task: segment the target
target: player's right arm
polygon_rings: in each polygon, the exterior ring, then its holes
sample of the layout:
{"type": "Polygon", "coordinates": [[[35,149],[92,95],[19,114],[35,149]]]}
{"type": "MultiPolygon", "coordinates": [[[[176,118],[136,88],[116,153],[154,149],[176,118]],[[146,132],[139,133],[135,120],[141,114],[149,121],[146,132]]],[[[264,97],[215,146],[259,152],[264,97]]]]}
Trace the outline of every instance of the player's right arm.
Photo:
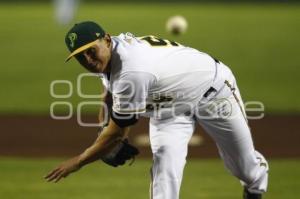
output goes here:
{"type": "Polygon", "coordinates": [[[52,181],[56,182],[63,178],[68,176],[69,174],[78,170],[85,165],[104,157],[119,143],[122,141],[128,132],[130,126],[137,122],[136,114],[145,111],[146,106],[145,97],[147,96],[147,92],[150,86],[155,80],[153,76],[146,73],[137,73],[132,72],[127,74],[126,81],[121,81],[114,85],[113,104],[110,118],[108,126],[102,131],[94,143],[81,154],[62,163],[48,174],[44,177],[48,181],[52,181]]]}
{"type": "Polygon", "coordinates": [[[103,157],[108,153],[118,144],[126,137],[130,127],[129,126],[133,125],[136,121],[137,120],[127,121],[118,121],[114,118],[110,118],[109,124],[108,125],[101,133],[96,140],[93,145],[86,149],[83,153],[79,155],[79,159],[78,159],[80,168],[81,167],[94,161],[98,160],[103,157]],[[124,126],[120,126],[119,122],[123,123],[125,122],[124,126]]]}
{"type": "Polygon", "coordinates": [[[103,101],[104,101],[104,105],[100,107],[99,111],[98,118],[100,129],[102,129],[107,126],[109,121],[111,109],[112,109],[112,96],[110,92],[107,92],[105,97],[103,101]]]}
{"type": "Polygon", "coordinates": [[[136,122],[135,120],[130,121],[118,120],[118,118],[111,118],[108,125],[101,133],[93,144],[89,147],[81,154],[63,162],[54,169],[47,174],[44,178],[49,182],[53,181],[54,182],[58,182],[61,178],[65,178],[70,174],[77,171],[82,167],[103,157],[108,153],[121,142],[128,132],[129,126],[136,122]]]}

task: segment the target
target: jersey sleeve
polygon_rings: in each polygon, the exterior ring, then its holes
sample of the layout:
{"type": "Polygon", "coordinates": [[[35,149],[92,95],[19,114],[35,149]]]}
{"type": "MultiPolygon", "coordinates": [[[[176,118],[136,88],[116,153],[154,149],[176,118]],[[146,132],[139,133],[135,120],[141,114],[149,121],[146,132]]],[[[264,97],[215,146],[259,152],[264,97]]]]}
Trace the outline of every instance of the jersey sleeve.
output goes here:
{"type": "Polygon", "coordinates": [[[156,79],[154,75],[146,72],[127,72],[126,74],[122,74],[122,77],[118,78],[118,80],[114,81],[112,90],[113,100],[113,105],[112,107],[113,111],[119,114],[133,114],[144,113],[146,110],[146,99],[148,95],[149,88],[154,84],[156,79]]]}

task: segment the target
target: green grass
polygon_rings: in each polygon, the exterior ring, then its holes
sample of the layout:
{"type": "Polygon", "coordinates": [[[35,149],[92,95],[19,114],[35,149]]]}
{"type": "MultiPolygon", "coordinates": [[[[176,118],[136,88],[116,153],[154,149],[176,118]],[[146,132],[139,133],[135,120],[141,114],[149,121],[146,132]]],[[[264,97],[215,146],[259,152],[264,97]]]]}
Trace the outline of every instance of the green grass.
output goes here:
{"type": "MultiPolygon", "coordinates": [[[[267,112],[300,112],[300,106],[298,102],[300,86],[298,82],[300,69],[299,65],[300,61],[299,51],[300,41],[300,4],[174,4],[86,4],[82,3],[75,21],[94,20],[102,24],[105,29],[113,35],[129,31],[137,35],[152,34],[176,40],[182,43],[209,53],[218,58],[231,67],[236,75],[245,101],[252,100],[258,100],[264,102],[267,112]],[[178,38],[168,35],[165,31],[165,22],[168,17],[175,14],[183,14],[189,22],[189,28],[188,33],[178,38]]],[[[1,27],[0,36],[1,71],[0,76],[0,113],[48,113],[50,104],[55,100],[49,95],[49,88],[51,81],[58,79],[67,79],[75,84],[78,74],[85,72],[74,60],[65,65],[64,60],[68,53],[64,44],[64,35],[69,27],[63,27],[56,24],[53,15],[53,9],[51,4],[0,4],[0,23],[1,27]]],[[[85,84],[83,89],[88,93],[95,93],[101,88],[97,81],[93,83],[85,84]]],[[[61,99],[73,102],[74,108],[82,99],[77,95],[75,86],[73,96],[69,99],[61,99]]],[[[90,111],[94,108],[90,107],[86,111],[90,111]]],[[[58,93],[62,91],[58,87],[58,93]]]]}
{"type": "MultiPolygon", "coordinates": [[[[58,164],[61,160],[55,159],[31,159],[9,158],[0,158],[0,170],[1,174],[0,189],[0,198],[21,199],[94,199],[98,198],[109,199],[115,199],[148,198],[149,179],[149,169],[152,161],[139,159],[130,167],[126,166],[118,168],[111,168],[103,164],[97,163],[91,164],[57,184],[51,183],[46,183],[41,177],[58,164]]],[[[194,159],[189,161],[186,167],[181,194],[181,199],[237,199],[241,198],[241,188],[238,180],[231,176],[224,168],[221,160],[208,159],[198,160],[194,159]]],[[[270,169],[269,191],[265,196],[266,199],[293,199],[300,194],[299,186],[300,170],[299,172],[300,160],[284,159],[280,160],[270,160],[270,169]]]]}

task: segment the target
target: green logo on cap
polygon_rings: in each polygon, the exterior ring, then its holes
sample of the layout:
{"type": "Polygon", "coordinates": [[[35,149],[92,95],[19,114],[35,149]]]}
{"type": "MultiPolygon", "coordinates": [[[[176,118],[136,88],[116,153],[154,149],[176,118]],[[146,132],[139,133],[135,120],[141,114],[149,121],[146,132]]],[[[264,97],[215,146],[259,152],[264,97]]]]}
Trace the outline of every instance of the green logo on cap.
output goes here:
{"type": "Polygon", "coordinates": [[[75,33],[70,33],[68,36],[68,37],[70,41],[70,45],[73,49],[74,48],[75,42],[75,41],[77,38],[77,34],[75,33]]]}

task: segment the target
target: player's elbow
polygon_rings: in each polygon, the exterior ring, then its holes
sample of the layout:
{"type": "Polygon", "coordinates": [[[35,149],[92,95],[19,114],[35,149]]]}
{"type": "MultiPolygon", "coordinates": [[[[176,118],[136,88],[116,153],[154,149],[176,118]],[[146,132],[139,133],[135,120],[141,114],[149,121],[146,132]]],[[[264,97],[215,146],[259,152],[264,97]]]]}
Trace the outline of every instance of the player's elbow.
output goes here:
{"type": "Polygon", "coordinates": [[[111,117],[110,123],[111,122],[120,128],[123,128],[128,127],[134,125],[136,122],[137,124],[138,118],[136,114],[121,114],[114,112],[112,112],[111,117]]]}

